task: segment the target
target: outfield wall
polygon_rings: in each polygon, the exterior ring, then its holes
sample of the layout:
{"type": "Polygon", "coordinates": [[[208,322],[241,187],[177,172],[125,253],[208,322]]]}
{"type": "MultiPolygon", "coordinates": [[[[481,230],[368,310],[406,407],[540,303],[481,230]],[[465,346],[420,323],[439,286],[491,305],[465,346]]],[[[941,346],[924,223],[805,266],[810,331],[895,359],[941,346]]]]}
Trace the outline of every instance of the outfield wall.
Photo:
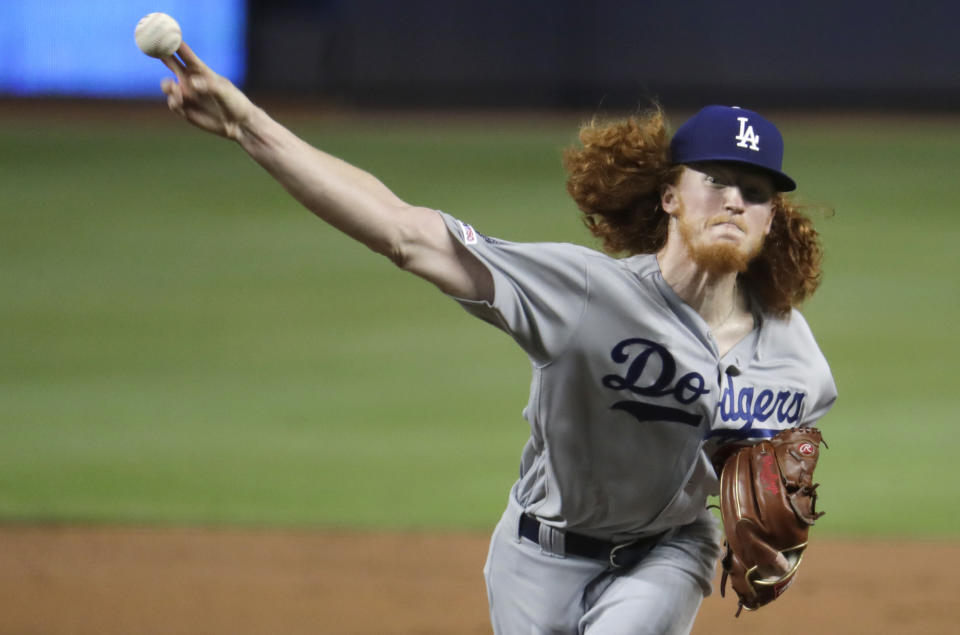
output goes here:
{"type": "Polygon", "coordinates": [[[486,0],[439,3],[428,0],[281,1],[252,0],[249,5],[249,88],[260,92],[320,95],[351,103],[400,106],[501,106],[630,108],[650,97],[659,97],[666,106],[690,106],[712,101],[748,104],[757,107],[828,107],[948,109],[960,107],[960,50],[953,35],[960,20],[960,5],[955,3],[874,1],[781,3],[747,0],[731,3],[702,0],[636,2],[559,0],[547,3],[486,0]]]}

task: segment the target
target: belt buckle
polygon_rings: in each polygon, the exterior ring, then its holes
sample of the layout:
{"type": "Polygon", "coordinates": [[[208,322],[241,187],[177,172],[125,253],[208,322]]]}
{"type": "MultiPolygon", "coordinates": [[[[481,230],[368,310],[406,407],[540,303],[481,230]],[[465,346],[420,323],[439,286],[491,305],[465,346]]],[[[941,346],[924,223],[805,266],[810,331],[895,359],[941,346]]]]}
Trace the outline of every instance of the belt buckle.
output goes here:
{"type": "Polygon", "coordinates": [[[616,545],[610,550],[608,559],[609,563],[614,569],[619,569],[625,565],[617,562],[617,556],[620,551],[635,545],[640,541],[638,540],[616,545]]]}

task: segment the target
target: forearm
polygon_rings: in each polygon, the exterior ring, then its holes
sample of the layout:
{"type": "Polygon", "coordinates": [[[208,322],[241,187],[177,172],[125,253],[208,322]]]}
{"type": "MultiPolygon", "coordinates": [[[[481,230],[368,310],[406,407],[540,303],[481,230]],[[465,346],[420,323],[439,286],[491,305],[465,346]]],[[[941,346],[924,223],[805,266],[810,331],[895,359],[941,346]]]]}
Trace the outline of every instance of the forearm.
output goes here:
{"type": "Polygon", "coordinates": [[[329,224],[380,253],[396,259],[404,215],[412,213],[411,208],[373,175],[323,151],[316,149],[270,117],[261,108],[254,108],[242,126],[238,141],[242,148],[304,206],[329,224]]]}

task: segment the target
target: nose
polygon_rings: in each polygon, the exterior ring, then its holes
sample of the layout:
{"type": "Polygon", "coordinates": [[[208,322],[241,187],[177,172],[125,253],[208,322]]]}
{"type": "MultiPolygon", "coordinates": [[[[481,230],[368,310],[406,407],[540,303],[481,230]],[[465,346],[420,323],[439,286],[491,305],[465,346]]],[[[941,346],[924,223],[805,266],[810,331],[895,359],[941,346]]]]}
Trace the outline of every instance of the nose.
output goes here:
{"type": "Polygon", "coordinates": [[[731,185],[724,188],[724,208],[731,213],[743,213],[745,206],[743,196],[739,186],[735,185],[731,185]]]}

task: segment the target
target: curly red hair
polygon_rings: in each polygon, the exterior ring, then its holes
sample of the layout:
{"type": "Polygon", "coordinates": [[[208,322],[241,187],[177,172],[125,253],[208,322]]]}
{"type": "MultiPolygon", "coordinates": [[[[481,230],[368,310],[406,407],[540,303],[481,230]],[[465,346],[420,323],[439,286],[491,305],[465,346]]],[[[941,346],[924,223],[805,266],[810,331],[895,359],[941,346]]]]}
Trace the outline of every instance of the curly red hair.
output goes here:
{"type": "MultiPolygon", "coordinates": [[[[603,249],[609,253],[629,255],[658,252],[666,242],[669,216],[660,209],[660,195],[664,186],[677,183],[684,166],[670,163],[669,139],[664,112],[658,108],[646,113],[621,120],[602,122],[595,119],[582,126],[579,135],[581,146],[565,149],[563,163],[568,175],[567,190],[584,215],[584,221],[590,232],[602,241],[603,249]]],[[[741,281],[766,312],[782,318],[813,294],[820,284],[822,253],[818,234],[799,204],[778,193],[773,201],[774,216],[770,232],[759,255],[740,276],[741,281]]]]}

